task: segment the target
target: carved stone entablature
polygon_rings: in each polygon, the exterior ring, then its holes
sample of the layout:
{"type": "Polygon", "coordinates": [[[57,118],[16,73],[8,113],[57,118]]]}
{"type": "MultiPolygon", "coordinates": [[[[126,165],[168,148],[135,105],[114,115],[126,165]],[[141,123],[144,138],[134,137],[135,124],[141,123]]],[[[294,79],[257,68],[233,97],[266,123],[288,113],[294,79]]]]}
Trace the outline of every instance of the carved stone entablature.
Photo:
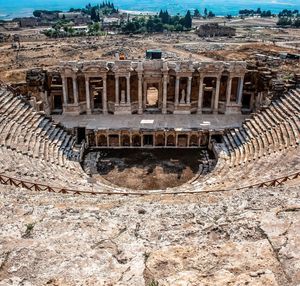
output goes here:
{"type": "Polygon", "coordinates": [[[115,61],[115,63],[112,69],[112,70],[115,74],[120,76],[124,76],[128,75],[131,71],[133,71],[131,64],[132,62],[128,60],[122,60],[118,61],[115,61]]]}
{"type": "Polygon", "coordinates": [[[201,62],[198,69],[199,73],[204,75],[205,76],[214,76],[216,77],[221,75],[224,70],[225,66],[224,67],[224,62],[201,62]]]}
{"type": "Polygon", "coordinates": [[[230,63],[226,63],[226,69],[230,74],[231,77],[240,77],[244,76],[247,70],[247,64],[244,62],[228,62],[230,63]]]}
{"type": "Polygon", "coordinates": [[[155,72],[160,71],[163,67],[163,61],[161,60],[147,60],[143,61],[143,67],[145,71],[151,71],[155,72]]]}
{"type": "Polygon", "coordinates": [[[180,62],[176,62],[176,66],[175,70],[178,75],[185,76],[190,75],[195,71],[194,66],[192,61],[184,61],[180,62]]]}
{"type": "Polygon", "coordinates": [[[108,72],[109,70],[107,66],[107,62],[105,61],[97,61],[99,62],[83,63],[83,66],[81,70],[83,73],[88,75],[93,76],[101,74],[104,74],[108,72]]]}
{"type": "Polygon", "coordinates": [[[76,61],[71,61],[67,62],[62,62],[59,67],[59,71],[60,70],[62,76],[67,77],[72,77],[76,75],[80,68],[80,63],[76,61]]]}
{"type": "Polygon", "coordinates": [[[164,74],[172,74],[176,73],[177,76],[182,77],[191,77],[195,71],[205,77],[218,77],[222,75],[227,75],[231,77],[243,77],[247,70],[246,63],[239,61],[224,62],[222,61],[200,62],[194,62],[190,60],[178,61],[156,60],[144,60],[136,61],[126,60],[110,61],[98,60],[96,61],[86,61],[80,62],[72,61],[60,64],[60,69],[62,76],[73,76],[81,72],[87,76],[93,76],[96,74],[104,75],[105,73],[112,72],[117,76],[128,76],[132,71],[136,71],[137,73],[142,74],[146,77],[160,77],[164,74]]]}

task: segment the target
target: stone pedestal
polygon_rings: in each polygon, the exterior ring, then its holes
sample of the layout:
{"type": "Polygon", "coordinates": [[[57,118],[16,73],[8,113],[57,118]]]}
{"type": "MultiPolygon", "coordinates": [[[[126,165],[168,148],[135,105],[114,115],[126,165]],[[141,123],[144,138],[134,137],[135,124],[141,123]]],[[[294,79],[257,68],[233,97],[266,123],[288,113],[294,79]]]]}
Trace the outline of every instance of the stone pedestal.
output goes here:
{"type": "Polygon", "coordinates": [[[131,114],[131,105],[126,103],[123,104],[115,105],[115,109],[114,114],[118,115],[131,114]]]}
{"type": "Polygon", "coordinates": [[[191,104],[177,104],[179,105],[175,107],[174,114],[191,114],[191,104]]]}
{"type": "Polygon", "coordinates": [[[225,115],[226,113],[226,115],[231,114],[241,114],[241,106],[242,108],[241,104],[234,103],[230,103],[226,105],[225,115]]]}
{"type": "Polygon", "coordinates": [[[81,113],[81,108],[79,104],[70,104],[66,105],[63,105],[63,114],[74,115],[80,115],[81,113]]]}

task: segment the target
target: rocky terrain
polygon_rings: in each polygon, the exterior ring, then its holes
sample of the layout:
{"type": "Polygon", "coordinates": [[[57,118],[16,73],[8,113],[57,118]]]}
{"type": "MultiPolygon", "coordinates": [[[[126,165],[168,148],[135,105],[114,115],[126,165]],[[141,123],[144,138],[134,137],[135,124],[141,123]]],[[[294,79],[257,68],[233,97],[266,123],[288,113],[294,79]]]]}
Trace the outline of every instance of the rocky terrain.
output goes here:
{"type": "Polygon", "coordinates": [[[176,196],[151,196],[141,197],[99,196],[95,197],[63,195],[46,193],[36,193],[1,185],[0,201],[0,285],[107,285],[165,286],[170,285],[208,285],[295,286],[300,284],[300,188],[296,186],[213,193],[207,194],[176,196]]]}
{"type": "MultiPolygon", "coordinates": [[[[19,83],[25,81],[25,73],[28,67],[55,67],[62,61],[75,60],[113,59],[117,52],[124,52],[128,59],[144,58],[146,49],[161,49],[165,59],[174,58],[187,59],[192,55],[193,59],[209,61],[216,60],[247,60],[259,53],[273,56],[283,52],[299,53],[300,35],[296,29],[281,29],[277,28],[274,21],[269,22],[265,20],[250,19],[246,21],[236,20],[225,24],[237,28],[237,36],[230,38],[225,37],[205,38],[198,37],[194,32],[182,33],[171,33],[136,35],[111,35],[95,37],[68,38],[62,39],[50,39],[40,33],[42,29],[25,29],[17,31],[0,31],[5,35],[18,35],[20,39],[20,50],[15,48],[11,37],[9,41],[0,44],[0,80],[12,83],[19,83]],[[263,28],[257,28],[264,25],[268,24],[263,28]]],[[[300,72],[300,64],[296,61],[282,63],[278,68],[286,73],[293,72],[300,72]]],[[[196,26],[210,21],[195,21],[196,26]]]]}

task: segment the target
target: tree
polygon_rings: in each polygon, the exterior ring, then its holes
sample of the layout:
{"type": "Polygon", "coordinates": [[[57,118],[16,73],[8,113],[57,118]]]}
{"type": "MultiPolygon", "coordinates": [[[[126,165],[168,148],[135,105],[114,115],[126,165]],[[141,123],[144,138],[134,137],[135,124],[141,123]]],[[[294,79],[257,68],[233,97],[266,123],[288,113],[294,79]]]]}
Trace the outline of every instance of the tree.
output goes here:
{"type": "Polygon", "coordinates": [[[127,33],[135,33],[136,31],[136,26],[134,22],[130,21],[131,22],[127,22],[127,23],[123,29],[124,32],[127,33]]]}
{"type": "Polygon", "coordinates": [[[270,10],[266,11],[264,11],[261,13],[261,17],[271,17],[272,15],[270,10]]]}
{"type": "Polygon", "coordinates": [[[200,11],[197,9],[195,9],[194,12],[194,17],[197,18],[201,17],[200,11]]]}
{"type": "Polygon", "coordinates": [[[190,11],[191,10],[188,10],[184,18],[184,27],[187,27],[185,28],[190,29],[192,26],[192,17],[190,11]]]}
{"type": "Polygon", "coordinates": [[[95,6],[91,8],[91,20],[96,22],[99,21],[99,17],[96,9],[96,6],[95,6]]]}
{"type": "Polygon", "coordinates": [[[170,16],[167,10],[165,11],[163,11],[161,10],[158,17],[160,18],[163,24],[169,24],[170,20],[170,16]]]}
{"type": "Polygon", "coordinates": [[[207,17],[210,18],[214,18],[215,16],[215,14],[211,11],[210,10],[207,17]]]}
{"type": "Polygon", "coordinates": [[[207,8],[204,9],[204,13],[205,19],[207,17],[208,13],[208,12],[207,8]]]}
{"type": "Polygon", "coordinates": [[[285,17],[280,17],[277,23],[278,26],[288,26],[292,25],[292,21],[291,18],[285,17]]]}

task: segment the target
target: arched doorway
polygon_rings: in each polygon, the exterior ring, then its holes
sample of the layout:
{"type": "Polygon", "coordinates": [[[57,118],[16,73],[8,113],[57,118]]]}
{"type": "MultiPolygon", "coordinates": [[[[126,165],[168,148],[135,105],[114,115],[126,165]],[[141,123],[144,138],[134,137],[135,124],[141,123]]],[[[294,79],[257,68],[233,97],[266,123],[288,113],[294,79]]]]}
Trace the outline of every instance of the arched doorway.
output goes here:
{"type": "Polygon", "coordinates": [[[146,100],[146,104],[147,108],[158,108],[159,91],[158,90],[156,87],[150,87],[147,89],[146,100]]]}
{"type": "Polygon", "coordinates": [[[156,141],[155,139],[156,145],[157,146],[165,146],[165,138],[163,134],[159,134],[157,135],[156,136],[156,141]]]}
{"type": "Polygon", "coordinates": [[[190,140],[190,146],[193,146],[194,147],[199,145],[199,140],[197,135],[191,135],[190,140]]]}
{"type": "Polygon", "coordinates": [[[168,135],[167,138],[167,146],[175,146],[175,136],[171,134],[172,135],[168,135]]]}
{"type": "Polygon", "coordinates": [[[139,146],[137,147],[141,146],[141,136],[139,135],[133,135],[132,139],[133,145],[134,146],[139,146]]]}
{"type": "Polygon", "coordinates": [[[123,135],[122,138],[122,146],[130,146],[130,139],[129,135],[123,135]]]}
{"type": "Polygon", "coordinates": [[[104,135],[100,135],[98,138],[98,145],[101,146],[107,146],[107,137],[104,135]]]}

